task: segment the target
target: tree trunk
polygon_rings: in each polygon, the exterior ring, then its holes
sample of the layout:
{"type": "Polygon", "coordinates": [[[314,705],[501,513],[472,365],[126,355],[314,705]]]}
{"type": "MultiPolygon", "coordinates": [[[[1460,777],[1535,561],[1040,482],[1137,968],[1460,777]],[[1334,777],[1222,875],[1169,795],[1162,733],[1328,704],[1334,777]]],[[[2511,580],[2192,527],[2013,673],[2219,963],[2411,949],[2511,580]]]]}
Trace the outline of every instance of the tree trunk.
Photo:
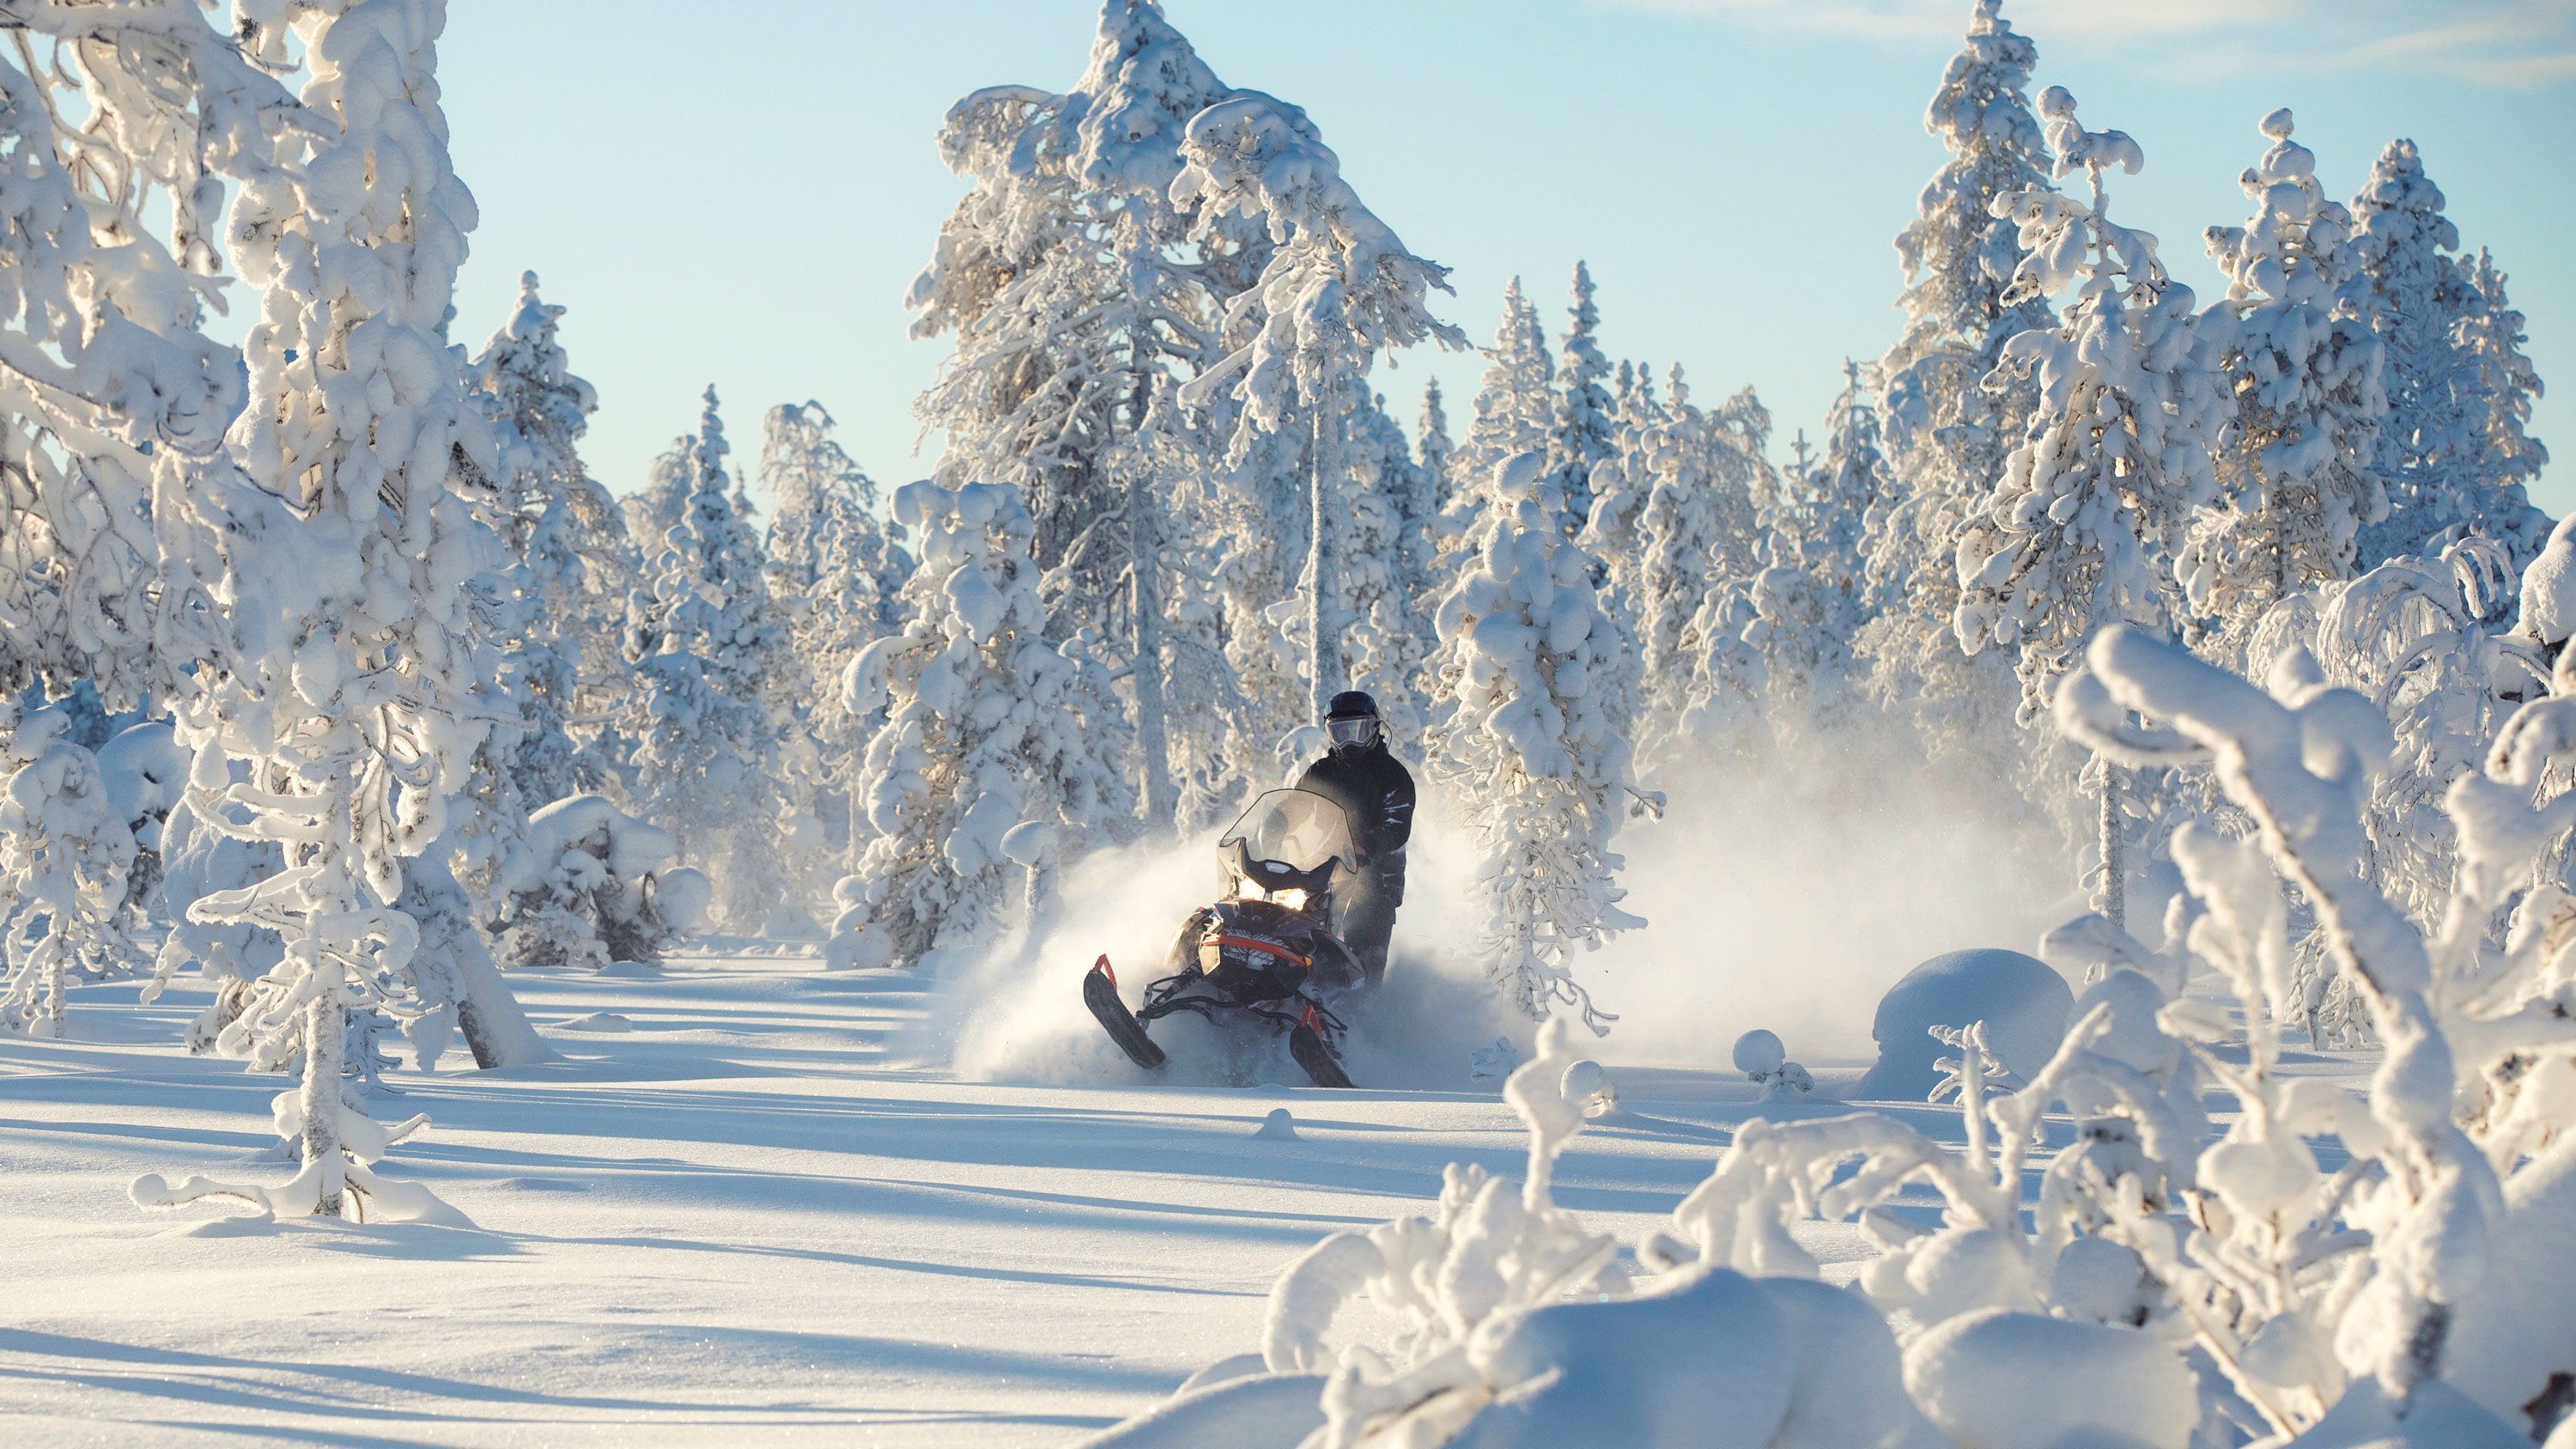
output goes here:
{"type": "Polygon", "coordinates": [[[1338,564],[1336,518],[1331,508],[1338,471],[1338,414],[1338,396],[1329,392],[1319,402],[1315,416],[1310,481],[1311,521],[1309,571],[1311,578],[1309,605],[1311,705],[1309,723],[1320,723],[1328,712],[1332,696],[1341,691],[1339,640],[1330,630],[1340,622],[1329,601],[1336,591],[1338,564]]]}
{"type": "Polygon", "coordinates": [[[1160,836],[1176,829],[1177,787],[1170,776],[1160,644],[1162,607],[1159,586],[1159,519],[1145,468],[1133,467],[1127,483],[1125,501],[1130,540],[1133,635],[1132,685],[1137,714],[1137,738],[1142,761],[1144,812],[1148,829],[1160,836]]]}
{"type": "Polygon", "coordinates": [[[473,904],[443,862],[426,855],[405,861],[406,888],[400,906],[419,926],[420,939],[412,970],[426,997],[453,1003],[459,1029],[479,1069],[514,1067],[558,1060],[558,1055],[534,1029],[492,959],[482,936],[473,925],[473,904]]]}
{"type": "Polygon", "coordinates": [[[305,1063],[301,1094],[303,1121],[301,1148],[306,1170],[320,1172],[319,1192],[314,1211],[318,1216],[344,1216],[346,1161],[342,1148],[338,1118],[341,1108],[341,1080],[345,1040],[344,1014],[336,991],[325,991],[307,1005],[305,1016],[305,1063]]]}
{"type": "Polygon", "coordinates": [[[2100,774],[2100,844],[2103,874],[2100,912],[2114,925],[2125,929],[2125,833],[2120,815],[2117,767],[2107,758],[2097,757],[2100,774]]]}

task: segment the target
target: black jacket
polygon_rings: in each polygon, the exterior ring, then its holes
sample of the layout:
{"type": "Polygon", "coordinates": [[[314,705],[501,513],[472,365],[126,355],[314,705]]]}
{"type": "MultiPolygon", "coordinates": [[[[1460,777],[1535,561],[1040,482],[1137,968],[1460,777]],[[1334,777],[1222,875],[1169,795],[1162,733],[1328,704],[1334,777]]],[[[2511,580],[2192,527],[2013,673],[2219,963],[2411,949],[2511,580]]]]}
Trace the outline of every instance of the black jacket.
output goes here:
{"type": "Polygon", "coordinates": [[[1401,854],[1409,838],[1416,799],[1413,778],[1381,741],[1347,758],[1339,751],[1330,752],[1306,769],[1296,787],[1331,798],[1345,811],[1363,867],[1400,864],[1401,854]]]}

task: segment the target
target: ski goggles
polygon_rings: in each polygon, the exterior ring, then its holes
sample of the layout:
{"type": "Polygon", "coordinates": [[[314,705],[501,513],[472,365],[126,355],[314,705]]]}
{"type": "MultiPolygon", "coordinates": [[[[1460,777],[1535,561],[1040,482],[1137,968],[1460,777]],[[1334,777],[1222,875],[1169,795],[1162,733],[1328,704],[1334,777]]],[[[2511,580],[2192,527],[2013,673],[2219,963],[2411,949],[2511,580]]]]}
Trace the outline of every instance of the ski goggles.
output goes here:
{"type": "Polygon", "coordinates": [[[1368,743],[1376,737],[1379,721],[1373,716],[1353,716],[1326,720],[1326,727],[1330,741],[1335,745],[1351,745],[1368,743]]]}

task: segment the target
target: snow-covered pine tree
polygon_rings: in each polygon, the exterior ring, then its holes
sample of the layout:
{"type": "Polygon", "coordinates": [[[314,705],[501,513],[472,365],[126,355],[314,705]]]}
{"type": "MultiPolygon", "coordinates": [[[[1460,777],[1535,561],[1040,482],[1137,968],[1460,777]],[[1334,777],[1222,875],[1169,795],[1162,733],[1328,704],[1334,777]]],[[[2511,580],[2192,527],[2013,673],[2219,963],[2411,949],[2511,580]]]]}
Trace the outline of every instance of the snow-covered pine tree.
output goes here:
{"type": "Polygon", "coordinates": [[[2108,221],[2105,173],[2115,165],[2135,175],[2144,154],[2124,132],[2083,130],[2071,94],[2052,86],[2041,100],[2060,177],[2082,170],[2091,182],[2090,202],[2039,188],[1998,197],[1994,207],[2020,222],[2024,254],[2004,303],[2072,290],[2055,327],[2021,332],[2004,347],[1998,383],[2030,375],[2041,388],[2041,402],[1985,509],[1964,531],[1955,558],[1961,597],[1953,623],[1960,643],[1971,651],[1993,646],[2014,654],[2025,722],[2043,719],[2056,682],[2080,661],[2083,644],[2103,622],[2125,618],[2168,631],[2181,603],[2170,567],[2192,513],[2215,495],[2211,445],[2228,409],[2212,346],[2231,339],[2196,329],[2190,290],[2170,280],[2156,257],[2153,237],[2108,221]]]}
{"type": "Polygon", "coordinates": [[[638,741],[637,812],[678,839],[681,861],[712,868],[722,920],[745,935],[763,930],[786,888],[776,832],[775,752],[784,721],[773,716],[795,692],[786,620],[767,594],[767,559],[757,534],[737,512],[717,394],[710,385],[690,455],[693,486],[682,522],[667,532],[651,569],[651,590],[630,609],[629,634],[642,678],[630,731],[638,741]]]}
{"type": "Polygon", "coordinates": [[[1430,479],[1413,460],[1400,427],[1385,413],[1383,397],[1364,397],[1349,417],[1351,470],[1339,614],[1350,623],[1339,643],[1342,676],[1376,696],[1394,748],[1409,754],[1418,747],[1422,729],[1423,666],[1436,643],[1431,631],[1434,524],[1430,479]]]}
{"type": "Polygon", "coordinates": [[[660,554],[666,534],[684,521],[696,480],[692,462],[696,441],[691,435],[675,437],[668,448],[651,460],[642,489],[621,502],[625,525],[640,549],[641,565],[648,566],[660,554]]]}
{"type": "Polygon", "coordinates": [[[569,372],[557,332],[564,309],[540,300],[535,272],[523,273],[518,305],[472,365],[473,395],[495,437],[501,538],[526,571],[510,582],[506,672],[523,714],[516,741],[507,746],[511,781],[527,809],[600,788],[609,777],[607,762],[576,737],[571,719],[602,704],[603,685],[625,673],[615,647],[631,572],[622,518],[604,489],[586,476],[576,449],[598,400],[590,384],[569,372]],[[593,557],[600,558],[608,588],[593,584],[593,557]],[[585,696],[584,675],[597,682],[585,696]]]}
{"type": "Polygon", "coordinates": [[[1670,420],[1647,430],[1636,452],[1644,458],[1644,498],[1635,515],[1636,552],[1630,572],[1613,574],[1633,615],[1641,682],[1636,710],[1642,753],[1659,760],[1674,741],[1682,716],[1694,703],[1695,662],[1714,642],[1703,631],[1717,615],[1704,615],[1704,608],[1718,594],[1746,588],[1762,567],[1759,516],[1780,485],[1764,456],[1770,417],[1748,387],[1710,411],[1693,406],[1681,368],[1670,373],[1670,420]]]}
{"type": "Polygon", "coordinates": [[[192,919],[269,927],[287,950],[224,1034],[224,1045],[271,1069],[302,1057],[302,1086],[275,1099],[278,1129],[298,1146],[303,1169],[282,1188],[141,1178],[132,1195],[149,1207],[228,1193],[282,1212],[400,1218],[447,1214],[424,1189],[378,1177],[366,1165],[426,1119],[382,1129],[343,1082],[345,1009],[364,1006],[422,1018],[455,1004],[471,1040],[498,1035],[492,1013],[509,999],[489,966],[419,919],[420,903],[462,905],[434,851],[490,722],[510,717],[467,582],[503,555],[449,484],[460,467],[490,475],[498,460],[442,333],[474,203],[450,170],[432,66],[444,9],[434,0],[374,0],[362,6],[288,3],[245,25],[239,43],[262,66],[309,66],[308,124],[277,126],[279,165],[244,179],[228,227],[241,276],[262,289],[262,309],[244,348],[251,397],[221,454],[188,459],[184,505],[205,538],[181,587],[226,603],[196,642],[202,653],[178,708],[180,737],[196,749],[189,804],[214,829],[283,843],[284,867],[264,880],[197,900],[192,919]],[[232,762],[246,762],[248,783],[233,784],[232,762]]]}
{"type": "Polygon", "coordinates": [[[1163,722],[1168,764],[1176,790],[1174,822],[1184,837],[1228,819],[1249,790],[1269,785],[1271,745],[1293,722],[1293,712],[1279,704],[1294,693],[1294,653],[1267,628],[1252,626],[1280,597],[1266,566],[1280,553],[1258,521],[1274,499],[1244,496],[1239,479],[1207,466],[1224,449],[1208,413],[1191,415],[1178,405],[1176,383],[1166,376],[1156,379],[1142,428],[1119,442],[1112,464],[1155,501],[1166,566],[1156,572],[1166,620],[1163,722]],[[1264,687],[1261,699],[1250,686],[1256,680],[1264,687]]]}
{"type": "MultiPolygon", "coordinates": [[[[1754,575],[1743,597],[1755,616],[1738,639],[1760,657],[1764,699],[1776,723],[1794,730],[1842,719],[1852,642],[1864,620],[1860,549],[1863,521],[1879,503],[1888,478],[1877,418],[1859,364],[1845,360],[1845,384],[1828,413],[1825,447],[1782,479],[1783,501],[1772,510],[1781,521],[1767,530],[1767,564],[1754,575]]],[[[1698,662],[1687,707],[1707,716],[1706,698],[1739,695],[1741,666],[1730,645],[1693,629],[1698,662]]]]}
{"type": "Polygon", "coordinates": [[[2513,308],[2506,292],[2506,279],[2482,246],[2474,258],[2463,256],[2457,264],[2477,296],[2477,305],[2459,323],[2455,339],[2460,352],[2472,360],[2485,403],[2480,471],[2492,501],[2485,504],[2487,530],[2508,545],[2518,566],[2527,566],[2545,544],[2549,526],[2546,516],[2529,504],[2528,491],[2549,459],[2545,446],[2526,432],[2534,401],[2545,388],[2522,348],[2526,338],[2524,314],[2513,308]]]}
{"type": "Polygon", "coordinates": [[[2462,355],[2453,334],[2478,300],[2448,253],[2459,249],[2458,231],[2443,213],[2446,198],[2426,174],[2413,140],[2390,140],[2352,204],[2351,264],[2359,277],[2342,293],[2343,310],[2357,313],[2382,346],[2380,385],[2386,404],[2368,464],[2389,495],[2390,512],[2361,536],[2359,567],[2418,552],[2428,540],[2455,525],[2482,522],[2485,505],[2478,468],[2484,407],[2476,365],[2462,355]]]}
{"type": "Polygon", "coordinates": [[[860,785],[872,832],[855,877],[865,923],[844,959],[861,966],[938,967],[993,943],[1005,923],[1018,868],[1003,855],[1003,837],[1026,822],[1074,834],[1116,830],[1133,819],[1134,801],[1120,766],[1127,728],[1100,667],[1084,658],[1082,639],[1051,646],[1029,546],[1035,525],[1015,489],[990,482],[949,489],[924,480],[897,490],[893,517],[918,537],[919,565],[905,592],[911,615],[902,632],[879,640],[852,661],[843,682],[852,714],[885,712],[886,722],[870,740],[860,785]]]}
{"type": "Polygon", "coordinates": [[[2339,290],[2350,280],[2349,215],[2317,187],[2312,153],[2291,139],[2294,119],[2286,108],[2265,116],[2259,129],[2274,143],[2240,183],[2258,209],[2244,227],[2210,227],[2207,247],[2231,285],[2202,327],[2218,354],[2233,405],[2214,464],[2224,506],[2199,513],[2177,563],[2191,612],[2210,634],[2201,651],[2232,670],[2245,668],[2243,651],[2258,621],[2279,601],[2316,583],[2351,579],[2359,530],[2387,514],[2386,493],[2369,467],[2383,401],[2379,388],[2380,344],[2363,321],[2332,315],[2339,290]]]}
{"type": "MultiPolygon", "coordinates": [[[[1970,519],[1955,554],[1960,597],[1954,623],[1961,646],[1973,652],[1993,645],[2012,653],[2022,691],[2017,716],[2025,725],[2044,717],[2056,689],[2100,626],[2126,619],[2170,633],[2183,603],[2172,566],[2194,512],[2216,496],[2212,449],[2231,407],[2219,358],[2234,328],[2196,325],[2191,290],[2169,280],[2156,256],[2153,236],[2108,221],[2105,172],[2116,165],[2135,175],[2144,154],[2124,132],[2083,130],[2071,94],[2053,86],[2041,97],[2058,177],[2084,170],[2090,183],[2089,204],[2048,189],[1997,197],[1994,208],[2019,220],[2024,253],[2005,303],[2072,290],[2055,328],[2022,332],[2004,347],[1999,382],[2027,375],[2038,383],[2041,400],[1984,513],[1970,519]]],[[[2117,925],[2123,917],[2125,812],[2107,765],[2100,784],[2101,910],[2117,925]]]]}
{"type": "Polygon", "coordinates": [[[1486,360],[1466,436],[1457,446],[1448,465],[1453,484],[1444,512],[1449,536],[1463,541],[1486,498],[1482,491],[1499,465],[1525,452],[1545,452],[1554,422],[1554,365],[1537,308],[1524,298],[1517,275],[1508,281],[1493,344],[1479,350],[1486,360]]]}
{"type": "Polygon", "coordinates": [[[1456,802],[1480,846],[1478,950],[1485,972],[1515,1008],[1536,1020],[1558,1002],[1574,1008],[1597,1034],[1612,1020],[1571,977],[1571,962],[1615,932],[1646,924],[1621,909],[1615,874],[1625,862],[1609,848],[1627,801],[1629,766],[1627,726],[1615,686],[1625,645],[1597,604],[1594,558],[1568,535],[1564,501],[1538,452],[1505,462],[1482,490],[1493,500],[1479,521],[1463,573],[1439,607],[1439,671],[1455,703],[1428,751],[1433,778],[1456,802]]]}
{"type": "Polygon", "coordinates": [[[1443,397],[1438,378],[1426,381],[1421,412],[1416,432],[1415,455],[1417,464],[1430,484],[1434,516],[1446,509],[1454,492],[1453,473],[1455,446],[1449,432],[1443,397]]]}
{"type": "Polygon", "coordinates": [[[1428,339],[1463,351],[1465,335],[1425,310],[1428,290],[1448,291],[1447,269],[1412,254],[1341,177],[1337,158],[1301,109],[1257,92],[1242,92],[1193,116],[1181,143],[1187,166],[1169,187],[1175,203],[1200,205],[1202,231],[1217,219],[1237,215],[1263,217],[1274,246],[1255,283],[1226,304],[1226,334],[1249,339],[1182,390],[1184,403],[1206,407],[1223,392],[1241,405],[1228,457],[1240,462],[1264,436],[1291,432],[1300,420],[1314,429],[1306,575],[1309,720],[1319,720],[1344,681],[1328,641],[1338,636],[1338,536],[1352,468],[1348,421],[1376,355],[1428,339]]]}
{"type": "Polygon", "coordinates": [[[848,821],[847,849],[852,859],[864,844],[865,830],[856,785],[857,769],[877,720],[852,716],[842,705],[838,679],[850,658],[900,625],[900,591],[912,565],[902,546],[889,540],[877,519],[878,487],[831,436],[832,418],[819,402],[776,405],[765,414],[760,472],[774,504],[767,542],[770,593],[786,613],[796,672],[791,701],[799,747],[782,758],[781,771],[797,809],[818,819],[835,815],[848,821]]]}
{"type": "Polygon", "coordinates": [[[37,681],[59,698],[85,681],[115,708],[169,688],[173,663],[161,651],[164,534],[185,534],[184,512],[153,495],[175,483],[170,453],[207,450],[243,402],[237,353],[202,334],[206,300],[222,296],[214,238],[227,182],[270,169],[274,148],[268,121],[295,108],[293,97],[197,14],[178,6],[41,7],[7,13],[14,60],[0,60],[0,141],[8,149],[8,224],[0,233],[9,304],[0,339],[0,694],[15,695],[37,681]]]}
{"type": "MultiPolygon", "coordinates": [[[[1136,705],[1147,814],[1162,829],[1178,801],[1163,727],[1166,613],[1161,520],[1171,504],[1139,479],[1112,476],[1108,456],[1141,426],[1158,374],[1193,380],[1221,355],[1217,336],[1228,302],[1250,284],[1272,245],[1255,218],[1210,215],[1172,186],[1183,170],[1183,129],[1192,117],[1233,96],[1165,17],[1157,0],[1111,0],[1104,5],[1086,73],[1068,94],[1005,85],[973,93],[953,106],[939,138],[944,161],[975,184],[943,228],[936,253],[909,293],[915,337],[955,332],[958,347],[936,383],[914,404],[917,417],[948,434],[937,481],[1002,480],[1021,486],[1037,528],[1033,547],[1057,640],[1090,628],[1126,667],[1136,705]]],[[[1175,429],[1163,438],[1166,450],[1195,436],[1175,429]]]]}
{"type": "Polygon", "coordinates": [[[1570,286],[1569,325],[1558,341],[1562,367],[1556,376],[1554,406],[1548,454],[1551,471],[1564,494],[1569,518],[1578,529],[1590,516],[1595,492],[1590,478],[1595,468],[1615,452],[1616,427],[1612,397],[1604,384],[1611,376],[1611,366],[1597,345],[1598,312],[1594,285],[1585,262],[1577,261],[1570,286]]]}
{"type": "Polygon", "coordinates": [[[1808,518],[1799,538],[1802,563],[1838,598],[1845,613],[1846,642],[1864,621],[1862,552],[1865,521],[1883,506],[1891,487],[1890,465],[1883,451],[1880,419],[1863,366],[1846,358],[1844,386],[1827,414],[1825,447],[1803,505],[1808,518]]]}
{"type": "Polygon", "coordinates": [[[1965,39],[1927,107],[1924,126],[1952,154],[1921,191],[1917,215],[1894,241],[1907,282],[1898,302],[1906,317],[1900,338],[1878,362],[1891,489],[1864,542],[1868,620],[1857,641],[1877,701],[1919,723],[1930,749],[1989,746],[2014,736],[2003,723],[2013,697],[2013,684],[1999,656],[1962,654],[1952,625],[1960,592],[1953,560],[1960,529],[1983,507],[2021,433],[2037,392],[2025,379],[1987,389],[2008,338],[2051,321],[2045,297],[2008,293],[2022,251],[2016,222],[1993,211],[1996,198],[2049,189],[2049,158],[2025,93],[2036,58],[2034,46],[2001,16],[1999,0],[1979,0],[1965,39]]]}

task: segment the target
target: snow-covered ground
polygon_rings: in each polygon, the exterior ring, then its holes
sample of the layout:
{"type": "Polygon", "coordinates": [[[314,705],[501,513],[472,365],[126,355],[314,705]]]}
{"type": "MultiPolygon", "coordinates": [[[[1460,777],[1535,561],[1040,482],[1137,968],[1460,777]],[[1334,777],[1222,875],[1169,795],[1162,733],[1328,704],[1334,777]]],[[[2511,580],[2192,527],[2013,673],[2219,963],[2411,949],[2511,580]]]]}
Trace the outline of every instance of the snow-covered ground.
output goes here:
{"type": "MultiPolygon", "coordinates": [[[[423,1181],[473,1219],[475,1229],[229,1220],[212,1204],[151,1216],[125,1201],[125,1183],[144,1171],[281,1180],[266,1102],[285,1082],[180,1049],[182,1025],[207,999],[184,984],[143,1008],[131,983],[79,990],[68,1041],[0,1037],[0,1167],[14,1242],[0,1357],[5,1442],[469,1444],[827,1439],[838,1444],[1058,1444],[1147,1407],[1200,1367],[1256,1346],[1270,1278],[1321,1235],[1425,1208],[1453,1159],[1517,1176],[1526,1138],[1499,1097],[1469,1093],[1034,1086],[965,1081],[903,1063],[908,1040],[931,1011],[916,981],[891,972],[825,974],[809,957],[682,957],[655,975],[513,972],[522,1000],[566,1059],[554,1066],[477,1074],[456,1054],[436,1079],[399,1071],[377,1117],[429,1112],[435,1125],[385,1160],[392,1175],[423,1181]],[[1292,1112],[1297,1141],[1254,1136],[1270,1109],[1292,1112]]],[[[1621,1071],[1625,1116],[1581,1135],[1559,1169],[1558,1200],[1631,1243],[1663,1220],[1752,1109],[1750,1084],[1701,1070],[1621,1071]]],[[[1814,1224],[1808,1241],[1830,1262],[1867,1252],[1850,1226],[1814,1224]]],[[[1956,1126],[1948,1112],[1906,1112],[1933,1131],[1956,1126]]]]}

